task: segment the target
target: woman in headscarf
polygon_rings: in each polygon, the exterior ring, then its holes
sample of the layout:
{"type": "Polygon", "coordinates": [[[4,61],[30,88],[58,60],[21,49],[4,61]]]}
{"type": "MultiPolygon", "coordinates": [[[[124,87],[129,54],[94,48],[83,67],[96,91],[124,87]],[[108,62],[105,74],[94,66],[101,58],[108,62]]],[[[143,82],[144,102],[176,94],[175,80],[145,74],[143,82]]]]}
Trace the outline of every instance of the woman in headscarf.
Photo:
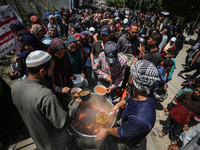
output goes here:
{"type": "Polygon", "coordinates": [[[53,87],[56,92],[61,93],[66,93],[70,90],[69,89],[73,87],[73,83],[71,79],[75,78],[74,77],[73,68],[68,55],[65,51],[65,45],[63,40],[59,38],[54,38],[51,42],[49,47],[48,48],[47,52],[53,57],[55,65],[53,71],[51,75],[51,78],[53,83],[53,87]]]}
{"type": "Polygon", "coordinates": [[[84,31],[81,32],[82,38],[82,46],[86,55],[86,60],[84,66],[84,73],[86,77],[87,81],[88,79],[89,85],[92,85],[92,79],[91,81],[92,77],[92,64],[90,56],[91,48],[88,41],[88,34],[84,31]]]}
{"type": "Polygon", "coordinates": [[[60,15],[56,14],[55,17],[55,21],[59,28],[58,29],[59,33],[63,36],[65,28],[64,30],[64,26],[61,20],[60,15]]]}
{"type": "Polygon", "coordinates": [[[85,76],[83,72],[83,63],[81,59],[81,55],[80,52],[77,47],[77,41],[73,35],[70,35],[67,40],[65,44],[66,44],[66,51],[69,56],[71,64],[73,65],[74,73],[75,74],[81,74],[84,78],[85,76]]]}
{"type": "Polygon", "coordinates": [[[58,32],[60,32],[60,26],[56,23],[55,16],[53,15],[49,15],[49,21],[47,25],[47,29],[49,30],[50,26],[53,26],[51,25],[56,26],[57,33],[58,32]]]}
{"type": "Polygon", "coordinates": [[[65,30],[65,34],[67,38],[68,32],[69,18],[69,16],[67,12],[63,12],[63,16],[62,23],[63,23],[65,30]]]}
{"type": "MultiPolygon", "coordinates": [[[[72,32],[72,28],[75,24],[76,22],[74,18],[75,17],[71,17],[71,19],[69,16],[69,21],[68,30],[68,34],[71,34],[72,32]]],[[[70,13],[69,11],[69,15],[71,16],[70,13]]],[[[79,33],[80,33],[80,32],[79,31],[79,33]]]]}
{"type": "Polygon", "coordinates": [[[86,54],[82,46],[82,35],[79,33],[75,33],[74,36],[76,38],[77,42],[77,46],[81,54],[81,59],[83,62],[84,63],[85,62],[86,54]]]}
{"type": "Polygon", "coordinates": [[[80,33],[81,31],[81,29],[78,24],[76,24],[72,26],[71,34],[75,35],[73,34],[77,33],[80,33]]]}
{"type": "Polygon", "coordinates": [[[35,50],[42,50],[46,51],[47,49],[46,45],[45,45],[34,35],[30,33],[25,33],[27,34],[22,35],[21,39],[22,43],[25,47],[26,50],[34,49],[35,50]]]}
{"type": "MultiPolygon", "coordinates": [[[[37,16],[34,15],[30,17],[30,20],[32,24],[33,27],[34,24],[38,24],[42,26],[44,34],[48,33],[47,32],[47,29],[41,22],[37,16]]],[[[31,33],[32,29],[32,28],[30,28],[29,30],[31,33]]]]}
{"type": "Polygon", "coordinates": [[[54,15],[49,15],[49,21],[47,25],[47,27],[48,29],[50,25],[54,25],[55,24],[55,20],[54,15]]]}
{"type": "Polygon", "coordinates": [[[10,26],[9,27],[14,34],[15,35],[14,38],[15,46],[15,50],[18,57],[22,51],[22,44],[20,40],[18,39],[17,35],[20,30],[25,30],[25,29],[22,23],[17,20],[13,20],[10,22],[10,26]]]}
{"type": "Polygon", "coordinates": [[[161,56],[166,56],[166,51],[169,49],[176,49],[176,45],[175,44],[176,38],[174,37],[172,37],[168,43],[164,46],[160,52],[161,54],[161,56]]]}
{"type": "Polygon", "coordinates": [[[41,25],[37,24],[35,24],[32,26],[32,29],[31,33],[35,35],[40,41],[44,38],[44,31],[41,25]]]}
{"type": "Polygon", "coordinates": [[[70,98],[68,94],[64,94],[64,93],[68,93],[70,89],[74,86],[72,80],[75,79],[73,68],[68,55],[65,51],[65,46],[64,41],[60,38],[54,38],[51,42],[49,47],[47,51],[53,58],[55,64],[54,67],[53,71],[51,75],[52,87],[53,89],[56,93],[59,98],[59,100],[65,110],[67,110],[70,98]]]}
{"type": "Polygon", "coordinates": [[[51,24],[48,28],[48,31],[46,35],[44,36],[47,38],[53,38],[51,39],[55,38],[59,38],[63,39],[63,37],[59,34],[57,30],[57,26],[52,24],[52,26],[51,24]]]}
{"type": "Polygon", "coordinates": [[[28,76],[28,71],[26,65],[26,61],[25,63],[26,58],[29,54],[31,52],[35,50],[44,50],[44,46],[43,45],[39,40],[39,39],[32,34],[30,33],[26,33],[21,36],[21,38],[22,44],[25,50],[22,52],[17,60],[18,65],[17,68],[18,71],[12,71],[11,74],[11,79],[14,79],[22,77],[23,80],[23,77],[28,76]]]}

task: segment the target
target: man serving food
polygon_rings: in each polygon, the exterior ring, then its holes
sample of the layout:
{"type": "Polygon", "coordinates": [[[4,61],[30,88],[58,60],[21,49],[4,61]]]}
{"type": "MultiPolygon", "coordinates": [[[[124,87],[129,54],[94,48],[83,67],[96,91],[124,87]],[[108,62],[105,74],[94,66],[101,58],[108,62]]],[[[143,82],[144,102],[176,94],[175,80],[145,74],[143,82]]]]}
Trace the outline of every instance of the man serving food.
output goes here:
{"type": "Polygon", "coordinates": [[[117,113],[120,107],[126,105],[126,107],[123,113],[122,120],[120,127],[108,128],[101,128],[95,131],[98,133],[94,140],[102,140],[109,134],[114,135],[112,136],[118,137],[118,149],[122,149],[131,150],[139,145],[141,142],[147,135],[150,132],[154,125],[156,117],[154,102],[154,99],[148,96],[150,93],[150,91],[155,82],[160,80],[158,72],[155,66],[150,61],[144,60],[140,60],[134,63],[133,63],[130,70],[130,74],[128,83],[131,88],[132,86],[132,94],[129,95],[121,101],[116,104],[111,110],[113,113],[117,113]]]}

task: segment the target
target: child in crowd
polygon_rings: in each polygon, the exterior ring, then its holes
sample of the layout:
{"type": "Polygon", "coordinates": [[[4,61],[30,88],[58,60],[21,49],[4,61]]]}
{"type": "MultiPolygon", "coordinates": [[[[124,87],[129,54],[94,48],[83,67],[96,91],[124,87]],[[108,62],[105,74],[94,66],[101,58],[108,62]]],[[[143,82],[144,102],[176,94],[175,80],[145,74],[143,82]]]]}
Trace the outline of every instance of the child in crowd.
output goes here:
{"type": "Polygon", "coordinates": [[[176,49],[168,49],[166,53],[167,58],[171,59],[172,61],[173,59],[174,64],[171,68],[171,70],[170,70],[168,78],[167,77],[168,81],[166,82],[169,82],[172,78],[174,70],[176,66],[176,60],[174,59],[176,54],[176,49]]]}
{"type": "Polygon", "coordinates": [[[158,67],[157,67],[161,81],[162,82],[158,82],[157,85],[157,87],[167,89],[167,84],[168,78],[171,68],[174,64],[173,60],[169,59],[167,59],[164,57],[162,57],[162,61],[158,67]]]}
{"type": "Polygon", "coordinates": [[[168,112],[169,112],[169,116],[164,126],[163,127],[162,131],[159,131],[159,137],[162,137],[167,134],[170,133],[170,137],[172,144],[176,144],[179,137],[183,130],[186,131],[191,127],[197,125],[200,121],[200,86],[197,86],[194,92],[190,91],[185,92],[178,97],[174,99],[171,103],[168,104],[167,108],[164,109],[165,113],[168,112]]]}
{"type": "Polygon", "coordinates": [[[185,81],[180,85],[183,86],[177,93],[174,98],[173,100],[179,96],[183,93],[187,91],[194,91],[197,86],[200,86],[200,77],[195,79],[190,79],[185,81]]]}

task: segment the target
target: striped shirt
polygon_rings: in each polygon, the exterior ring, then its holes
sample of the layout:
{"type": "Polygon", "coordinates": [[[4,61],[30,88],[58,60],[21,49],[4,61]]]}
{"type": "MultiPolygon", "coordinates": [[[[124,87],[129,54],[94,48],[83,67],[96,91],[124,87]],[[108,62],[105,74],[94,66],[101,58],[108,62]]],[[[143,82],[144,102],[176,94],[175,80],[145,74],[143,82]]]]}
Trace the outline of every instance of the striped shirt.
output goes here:
{"type": "Polygon", "coordinates": [[[103,79],[104,80],[109,76],[110,76],[113,82],[112,85],[112,89],[116,88],[117,86],[121,81],[124,76],[127,63],[126,59],[120,54],[118,52],[118,56],[117,61],[115,64],[111,65],[108,64],[105,59],[105,55],[104,52],[101,52],[99,55],[97,60],[93,68],[98,76],[99,79],[103,79]]]}

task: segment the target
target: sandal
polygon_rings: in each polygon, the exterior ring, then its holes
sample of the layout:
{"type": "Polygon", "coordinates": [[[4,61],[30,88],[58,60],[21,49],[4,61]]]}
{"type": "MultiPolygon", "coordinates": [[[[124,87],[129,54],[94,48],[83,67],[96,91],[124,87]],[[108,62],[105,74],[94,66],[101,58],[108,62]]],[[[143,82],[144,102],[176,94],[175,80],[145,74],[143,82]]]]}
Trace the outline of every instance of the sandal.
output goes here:
{"type": "Polygon", "coordinates": [[[171,140],[171,144],[177,144],[177,141],[171,140]]]}
{"type": "Polygon", "coordinates": [[[161,138],[166,135],[163,131],[160,131],[158,132],[159,138],[161,138]]]}

